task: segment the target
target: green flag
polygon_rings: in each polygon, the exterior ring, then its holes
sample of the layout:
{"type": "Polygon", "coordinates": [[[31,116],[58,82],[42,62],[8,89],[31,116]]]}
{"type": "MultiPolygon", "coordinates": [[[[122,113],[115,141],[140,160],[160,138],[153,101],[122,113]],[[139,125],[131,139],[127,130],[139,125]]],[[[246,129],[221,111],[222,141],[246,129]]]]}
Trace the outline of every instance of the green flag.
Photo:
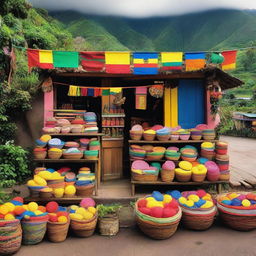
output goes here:
{"type": "Polygon", "coordinates": [[[105,96],[111,95],[110,94],[110,89],[103,89],[102,91],[102,95],[105,96]]]}
{"type": "Polygon", "coordinates": [[[78,68],[79,64],[79,54],[78,52],[62,51],[53,51],[53,64],[55,68],[78,68]]]}

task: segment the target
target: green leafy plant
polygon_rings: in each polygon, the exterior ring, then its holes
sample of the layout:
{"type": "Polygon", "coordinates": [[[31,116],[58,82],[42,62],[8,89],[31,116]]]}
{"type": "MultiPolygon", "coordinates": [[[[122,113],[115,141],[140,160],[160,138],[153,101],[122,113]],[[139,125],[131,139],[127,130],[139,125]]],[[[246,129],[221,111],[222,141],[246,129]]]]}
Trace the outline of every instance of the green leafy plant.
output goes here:
{"type": "Polygon", "coordinates": [[[116,212],[122,208],[123,207],[119,204],[115,204],[107,205],[99,204],[97,207],[97,212],[98,210],[99,217],[103,217],[107,215],[108,214],[113,214],[118,213],[116,212]]]}
{"type": "Polygon", "coordinates": [[[6,144],[2,145],[0,145],[0,186],[5,187],[10,187],[17,183],[21,183],[25,181],[27,177],[31,174],[29,169],[28,152],[21,147],[19,146],[14,145],[13,142],[7,142],[6,144]]]}

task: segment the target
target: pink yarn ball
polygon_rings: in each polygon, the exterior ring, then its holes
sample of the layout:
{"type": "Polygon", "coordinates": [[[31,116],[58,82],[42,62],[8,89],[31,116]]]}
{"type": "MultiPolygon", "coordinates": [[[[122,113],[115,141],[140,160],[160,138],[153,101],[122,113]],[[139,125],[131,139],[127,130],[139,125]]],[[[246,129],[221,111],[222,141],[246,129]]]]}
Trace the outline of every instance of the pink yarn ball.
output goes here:
{"type": "Polygon", "coordinates": [[[237,197],[237,198],[242,201],[242,200],[246,199],[246,195],[242,194],[237,197]]]}
{"type": "Polygon", "coordinates": [[[199,190],[198,189],[196,194],[201,198],[206,195],[206,191],[202,189],[199,190]]]}
{"type": "Polygon", "coordinates": [[[80,206],[84,208],[93,207],[95,207],[95,203],[96,204],[94,200],[91,198],[83,198],[80,203],[80,206]]]}

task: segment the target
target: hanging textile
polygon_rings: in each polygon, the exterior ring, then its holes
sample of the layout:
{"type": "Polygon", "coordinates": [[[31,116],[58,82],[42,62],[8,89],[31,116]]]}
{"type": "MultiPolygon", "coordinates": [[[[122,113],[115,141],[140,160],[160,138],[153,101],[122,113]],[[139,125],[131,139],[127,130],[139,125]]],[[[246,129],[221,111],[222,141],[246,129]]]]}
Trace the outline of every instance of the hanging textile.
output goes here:
{"type": "Polygon", "coordinates": [[[118,93],[121,93],[122,92],[122,88],[110,88],[110,95],[114,95],[118,93]]]}
{"type": "Polygon", "coordinates": [[[223,63],[224,59],[224,56],[220,53],[212,53],[210,57],[210,63],[215,64],[219,64],[223,63]]]}
{"type": "Polygon", "coordinates": [[[133,73],[137,75],[147,75],[152,74],[150,75],[158,74],[158,53],[136,52],[138,53],[133,53],[133,63],[134,69],[133,73]]]}
{"type": "Polygon", "coordinates": [[[101,95],[101,89],[99,88],[95,88],[94,91],[94,97],[102,96],[101,95]]]}
{"type": "Polygon", "coordinates": [[[222,69],[225,70],[229,70],[234,69],[236,68],[236,64],[237,50],[232,50],[234,51],[226,51],[222,52],[222,54],[224,58],[224,62],[222,64],[222,69]]]}
{"type": "Polygon", "coordinates": [[[102,92],[102,96],[109,96],[110,94],[110,90],[108,89],[103,89],[102,92]]]}
{"type": "Polygon", "coordinates": [[[204,53],[185,53],[185,61],[186,71],[190,71],[199,70],[205,67],[206,63],[205,57],[206,59],[206,54],[204,53]]]}
{"type": "Polygon", "coordinates": [[[78,68],[79,64],[79,54],[78,52],[64,51],[53,51],[53,63],[55,68],[78,68]]]}
{"type": "Polygon", "coordinates": [[[80,61],[81,65],[85,71],[90,72],[102,72],[105,66],[105,53],[103,52],[80,52],[79,54],[80,58],[80,61]]]}
{"type": "Polygon", "coordinates": [[[136,109],[141,110],[146,110],[147,104],[147,87],[137,87],[135,91],[135,97],[136,105],[136,109]]]}
{"type": "Polygon", "coordinates": [[[124,74],[131,73],[130,64],[130,52],[105,52],[106,74],[107,73],[115,73],[124,74]]]}
{"type": "Polygon", "coordinates": [[[53,69],[53,55],[51,50],[43,50],[31,49],[27,49],[28,64],[29,70],[30,72],[32,67],[38,67],[44,69],[53,69]]]}
{"type": "Polygon", "coordinates": [[[81,88],[81,96],[87,96],[87,88],[81,88]]]}
{"type": "Polygon", "coordinates": [[[78,91],[79,87],[77,86],[70,85],[69,87],[68,96],[78,96],[77,93],[78,95],[78,91]]]}
{"type": "Polygon", "coordinates": [[[88,88],[87,92],[87,96],[94,96],[94,88],[88,88]]]}
{"type": "Polygon", "coordinates": [[[161,69],[162,71],[175,70],[180,70],[182,69],[183,59],[183,52],[161,52],[161,61],[162,65],[161,69]]]}

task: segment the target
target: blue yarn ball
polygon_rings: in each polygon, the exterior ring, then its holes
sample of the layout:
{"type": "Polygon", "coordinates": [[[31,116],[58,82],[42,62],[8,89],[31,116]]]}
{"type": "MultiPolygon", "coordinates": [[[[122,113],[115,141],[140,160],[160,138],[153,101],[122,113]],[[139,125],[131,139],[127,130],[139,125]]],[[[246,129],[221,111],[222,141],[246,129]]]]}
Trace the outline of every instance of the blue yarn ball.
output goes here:
{"type": "Polygon", "coordinates": [[[16,206],[22,206],[24,204],[20,202],[15,200],[12,200],[11,203],[16,206]]]}
{"type": "Polygon", "coordinates": [[[51,168],[50,168],[46,169],[46,170],[52,173],[56,171],[55,170],[51,168]]]}
{"type": "Polygon", "coordinates": [[[195,201],[195,205],[198,209],[199,208],[206,203],[206,200],[200,199],[196,202],[195,201]]]}
{"type": "Polygon", "coordinates": [[[177,190],[173,190],[171,191],[167,191],[166,193],[170,195],[177,200],[178,199],[182,196],[181,192],[177,190]]]}
{"type": "Polygon", "coordinates": [[[71,209],[69,212],[71,213],[75,213],[76,211],[71,209]]]}
{"type": "Polygon", "coordinates": [[[227,205],[231,205],[232,201],[231,203],[231,200],[223,200],[222,203],[227,205]]]}
{"type": "Polygon", "coordinates": [[[256,201],[254,200],[248,200],[252,203],[250,204],[256,204],[256,201]]]}
{"type": "Polygon", "coordinates": [[[200,157],[200,159],[199,157],[197,161],[201,164],[205,164],[208,160],[209,161],[207,158],[200,157]]]}
{"type": "Polygon", "coordinates": [[[158,191],[153,191],[152,196],[153,198],[154,196],[155,200],[159,201],[163,201],[164,199],[163,195],[158,191]]]}
{"type": "Polygon", "coordinates": [[[66,207],[60,206],[58,207],[58,211],[67,211],[66,207]]]}
{"type": "Polygon", "coordinates": [[[242,204],[241,205],[241,200],[237,199],[239,198],[235,198],[231,200],[231,205],[234,206],[241,206],[242,204]]]}

